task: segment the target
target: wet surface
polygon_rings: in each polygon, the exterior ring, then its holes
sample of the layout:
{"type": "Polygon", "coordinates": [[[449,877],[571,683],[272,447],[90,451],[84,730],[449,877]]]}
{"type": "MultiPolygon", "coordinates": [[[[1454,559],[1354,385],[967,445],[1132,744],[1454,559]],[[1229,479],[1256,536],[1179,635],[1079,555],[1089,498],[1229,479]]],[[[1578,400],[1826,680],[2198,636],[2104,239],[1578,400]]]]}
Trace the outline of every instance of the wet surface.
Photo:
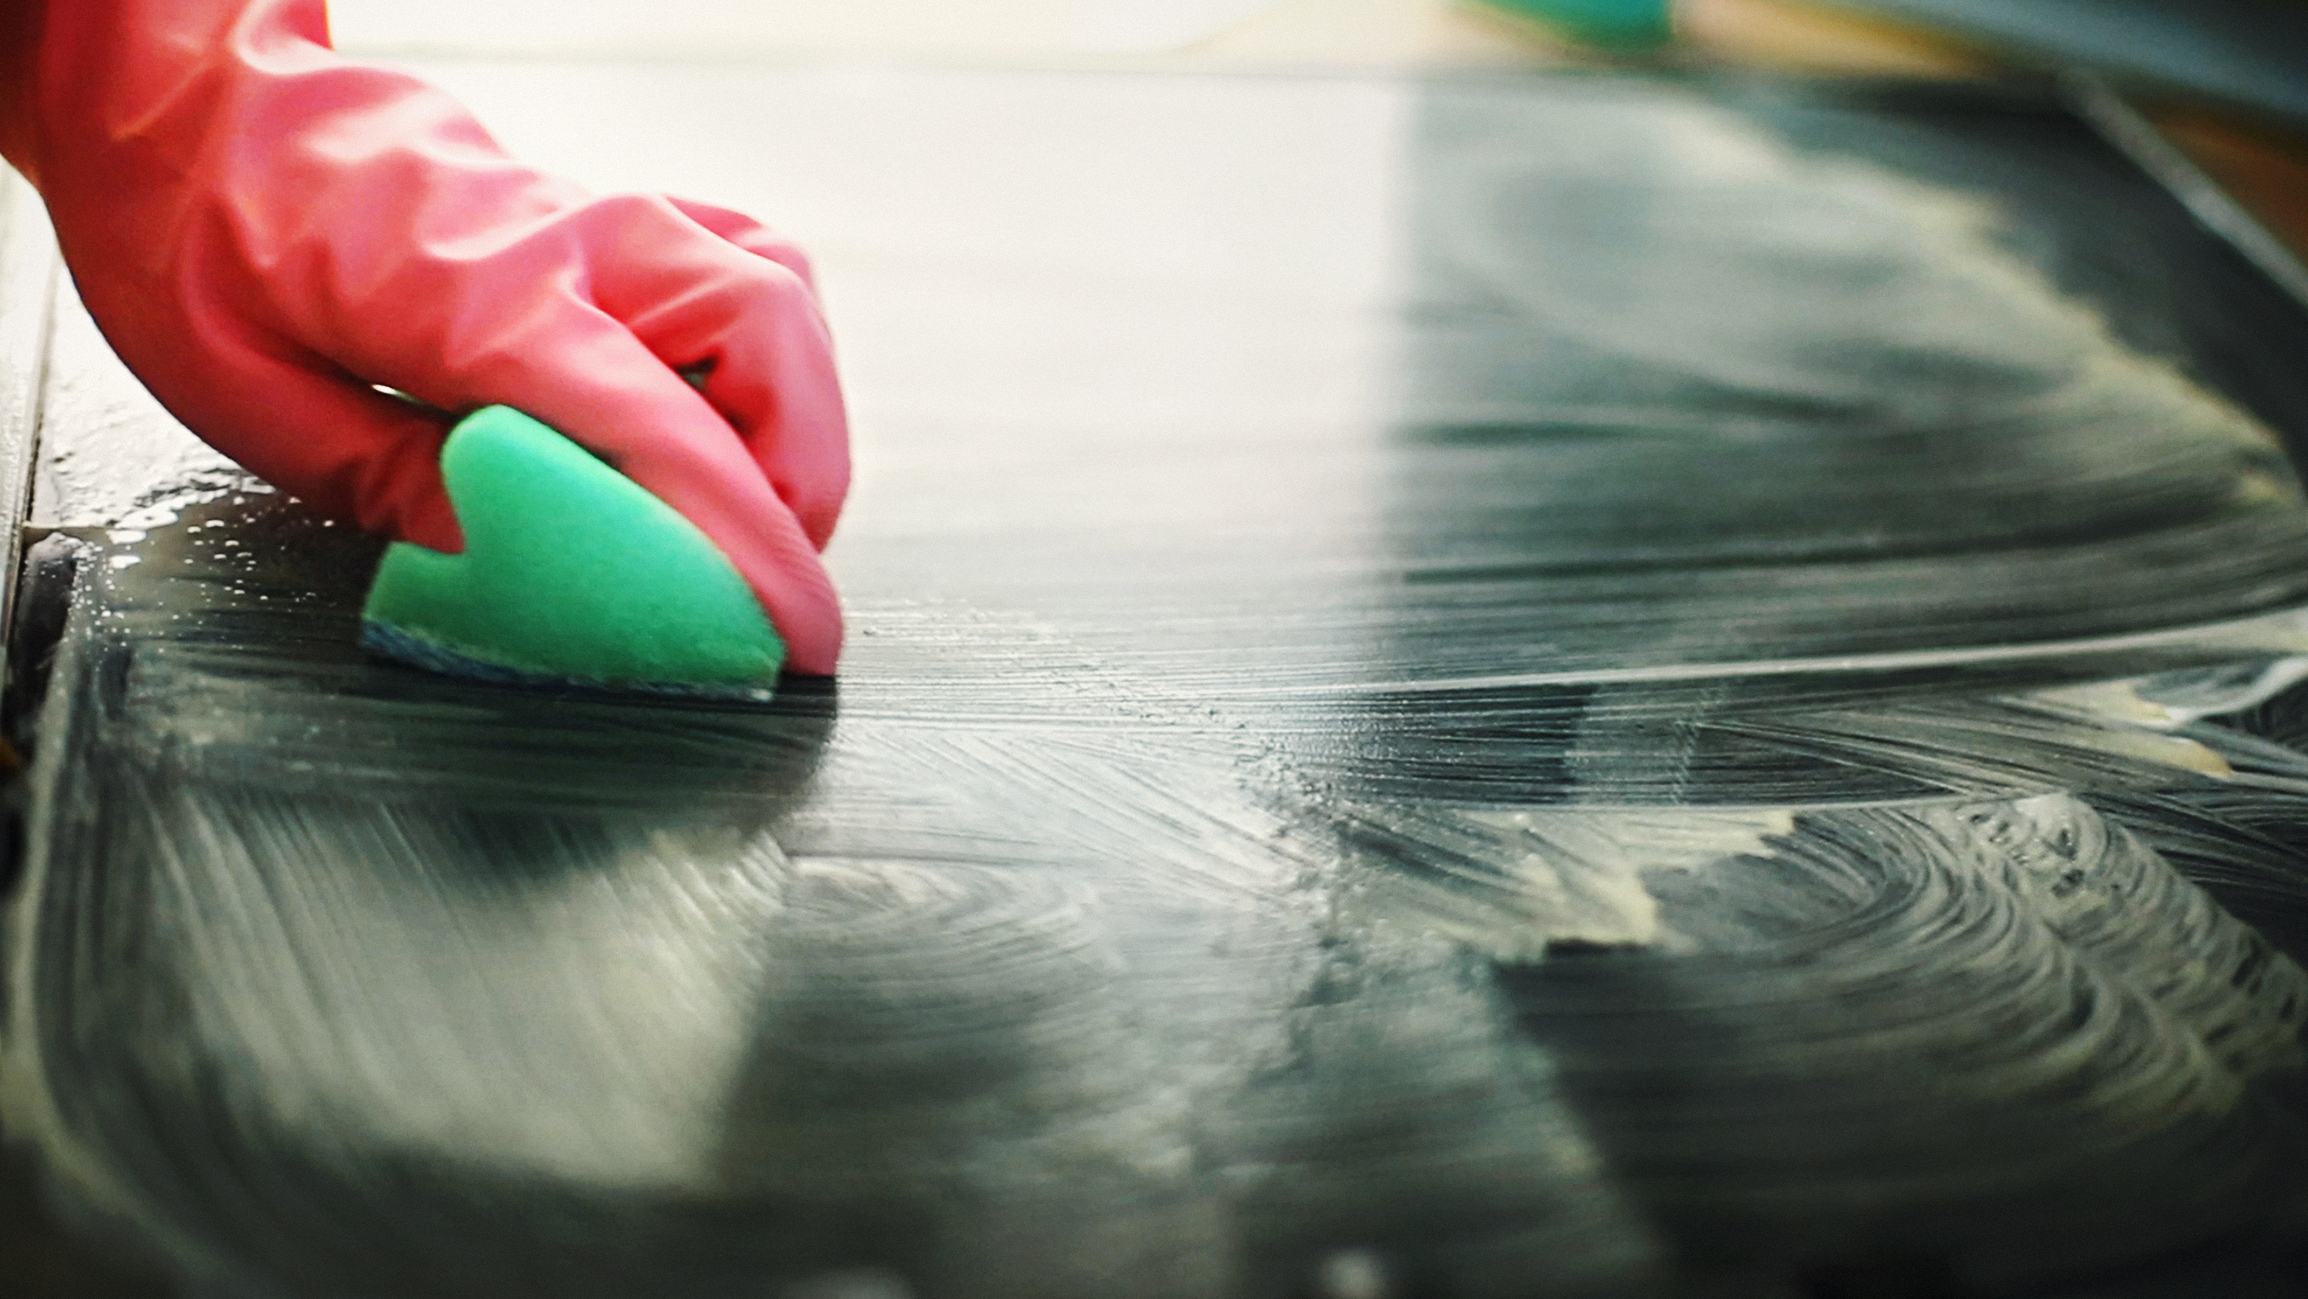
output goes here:
{"type": "MultiPolygon", "coordinates": [[[[40,729],[27,871],[13,898],[4,1104],[84,1220],[155,1250],[195,1291],[228,1294],[1164,1295],[1945,1294],[2284,1293],[2308,1223],[2301,1023],[2308,1015],[2308,719],[2298,680],[2308,512],[2282,446],[2299,432],[2303,316],[2053,107],[1972,96],[1892,99],[1616,80],[1403,82],[613,69],[612,109],[782,120],[735,182],[775,187],[821,256],[858,397],[866,473],[833,559],[853,616],[844,674],[753,707],[531,692],[438,679],[363,657],[353,635],[375,544],[191,458],[66,319],[51,370],[47,517],[90,530],[40,729]],[[940,151],[1064,108],[1068,123],[958,179],[940,151]],[[945,218],[837,220],[911,186],[945,218]],[[787,178],[844,150],[871,158],[797,191],[787,178]]],[[[660,165],[537,67],[444,70],[527,153],[586,152],[607,184],[660,165]]]]}

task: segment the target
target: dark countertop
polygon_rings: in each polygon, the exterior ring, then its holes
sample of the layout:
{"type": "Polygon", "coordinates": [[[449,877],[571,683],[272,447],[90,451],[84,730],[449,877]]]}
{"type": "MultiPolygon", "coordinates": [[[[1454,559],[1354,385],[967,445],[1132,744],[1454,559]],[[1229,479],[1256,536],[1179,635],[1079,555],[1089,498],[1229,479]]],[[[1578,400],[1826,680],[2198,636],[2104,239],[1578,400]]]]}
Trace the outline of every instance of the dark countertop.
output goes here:
{"type": "Polygon", "coordinates": [[[2274,1285],[2308,1225],[2298,1027],[2308,1010],[2308,886],[2297,868],[2308,509],[2287,454],[2308,417],[2295,359],[2308,317],[2056,103],[1995,87],[1831,87],[1643,76],[1387,76],[445,62],[432,69],[523,153],[606,185],[676,185],[770,215],[819,253],[859,419],[860,489],[832,554],[856,636],[843,677],[746,709],[444,683],[358,654],[351,624],[372,546],[232,477],[152,411],[69,309],[57,316],[37,522],[86,537],[35,753],[28,855],[12,896],[6,1118],[90,1205],[192,1282],[231,1294],[1482,1295],[2097,1294],[2140,1266],[2274,1285]]]}

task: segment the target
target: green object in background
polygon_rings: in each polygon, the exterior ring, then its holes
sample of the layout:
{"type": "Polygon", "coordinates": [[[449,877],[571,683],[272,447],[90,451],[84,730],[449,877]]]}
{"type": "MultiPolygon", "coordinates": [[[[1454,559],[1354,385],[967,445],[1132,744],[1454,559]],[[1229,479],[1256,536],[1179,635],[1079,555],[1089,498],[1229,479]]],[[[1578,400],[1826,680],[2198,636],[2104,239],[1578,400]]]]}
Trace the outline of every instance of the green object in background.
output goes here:
{"type": "Polygon", "coordinates": [[[1671,37],[1670,3],[1666,0],[1483,0],[1494,7],[1544,22],[1579,40],[1596,45],[1621,49],[1648,48],[1666,43],[1671,37]]]}
{"type": "Polygon", "coordinates": [[[382,653],[446,673],[512,681],[568,681],[626,687],[714,691],[770,685],[784,660],[784,644],[739,572],[700,530],[657,498],[556,431],[502,405],[477,411],[453,429],[440,457],[446,487],[464,535],[465,552],[453,556],[403,542],[387,548],[364,608],[363,642],[382,653]]]}

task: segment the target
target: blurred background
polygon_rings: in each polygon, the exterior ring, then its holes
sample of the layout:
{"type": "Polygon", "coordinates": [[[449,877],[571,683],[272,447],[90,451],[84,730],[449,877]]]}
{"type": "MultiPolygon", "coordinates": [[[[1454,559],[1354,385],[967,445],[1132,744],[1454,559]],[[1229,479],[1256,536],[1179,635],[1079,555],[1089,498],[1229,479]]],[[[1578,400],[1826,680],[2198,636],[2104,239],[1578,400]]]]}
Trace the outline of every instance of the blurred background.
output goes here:
{"type": "Polygon", "coordinates": [[[2172,141],[2298,249],[2308,248],[2308,7],[2282,0],[1508,0],[694,0],[339,0],[330,6],[340,47],[376,57],[502,56],[643,59],[932,59],[944,61],[1103,61],[1406,69],[1583,66],[1633,63],[1804,74],[1957,78],[2036,77],[2087,70],[2132,95],[2172,141]]]}

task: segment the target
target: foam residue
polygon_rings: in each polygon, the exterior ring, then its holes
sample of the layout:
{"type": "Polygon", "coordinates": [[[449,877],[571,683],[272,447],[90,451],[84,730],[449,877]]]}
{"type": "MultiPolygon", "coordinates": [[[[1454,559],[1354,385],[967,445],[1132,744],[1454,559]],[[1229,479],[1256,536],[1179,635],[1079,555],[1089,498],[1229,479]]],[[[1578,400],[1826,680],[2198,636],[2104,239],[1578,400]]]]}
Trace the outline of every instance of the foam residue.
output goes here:
{"type": "MultiPolygon", "coordinates": [[[[507,83],[595,151],[654,166],[670,140],[783,195],[833,175],[882,252],[827,264],[889,313],[844,339],[875,413],[862,509],[830,554],[854,634],[838,682],[790,682],[768,701],[629,696],[437,677],[362,653],[357,608],[380,544],[157,450],[105,454],[152,477],[116,492],[75,461],[47,484],[123,534],[81,565],[38,735],[22,883],[10,901],[5,1113],[66,1194],[99,1202],[198,1293],[352,1298],[877,1293],[1175,1299],[1366,1290],[1465,1295],[1783,1294],[1941,1273],[1985,1294],[2040,1294],[2174,1250],[2301,1239],[2307,692],[2267,674],[2302,651],[2308,512],[2252,415],[2197,373],[2294,373],[2308,341],[2147,190],[2047,114],[1775,101],[1733,113],[1692,84],[1601,79],[1404,83],[880,72],[840,88],[735,67],[618,70],[653,112],[531,64],[507,83]],[[1401,204],[1335,218],[1345,176],[1400,142],[1401,204]],[[2029,167],[1956,125],[1986,113],[2042,146],[2029,167]],[[1032,139],[996,172],[944,141],[1032,139]],[[660,110],[778,128],[665,133],[660,110]],[[1080,141],[1019,131],[1089,105],[1080,141]],[[2168,278],[2125,279],[2171,245],[2168,278]]],[[[154,427],[65,350],[52,372],[51,446],[154,427]]]]}

